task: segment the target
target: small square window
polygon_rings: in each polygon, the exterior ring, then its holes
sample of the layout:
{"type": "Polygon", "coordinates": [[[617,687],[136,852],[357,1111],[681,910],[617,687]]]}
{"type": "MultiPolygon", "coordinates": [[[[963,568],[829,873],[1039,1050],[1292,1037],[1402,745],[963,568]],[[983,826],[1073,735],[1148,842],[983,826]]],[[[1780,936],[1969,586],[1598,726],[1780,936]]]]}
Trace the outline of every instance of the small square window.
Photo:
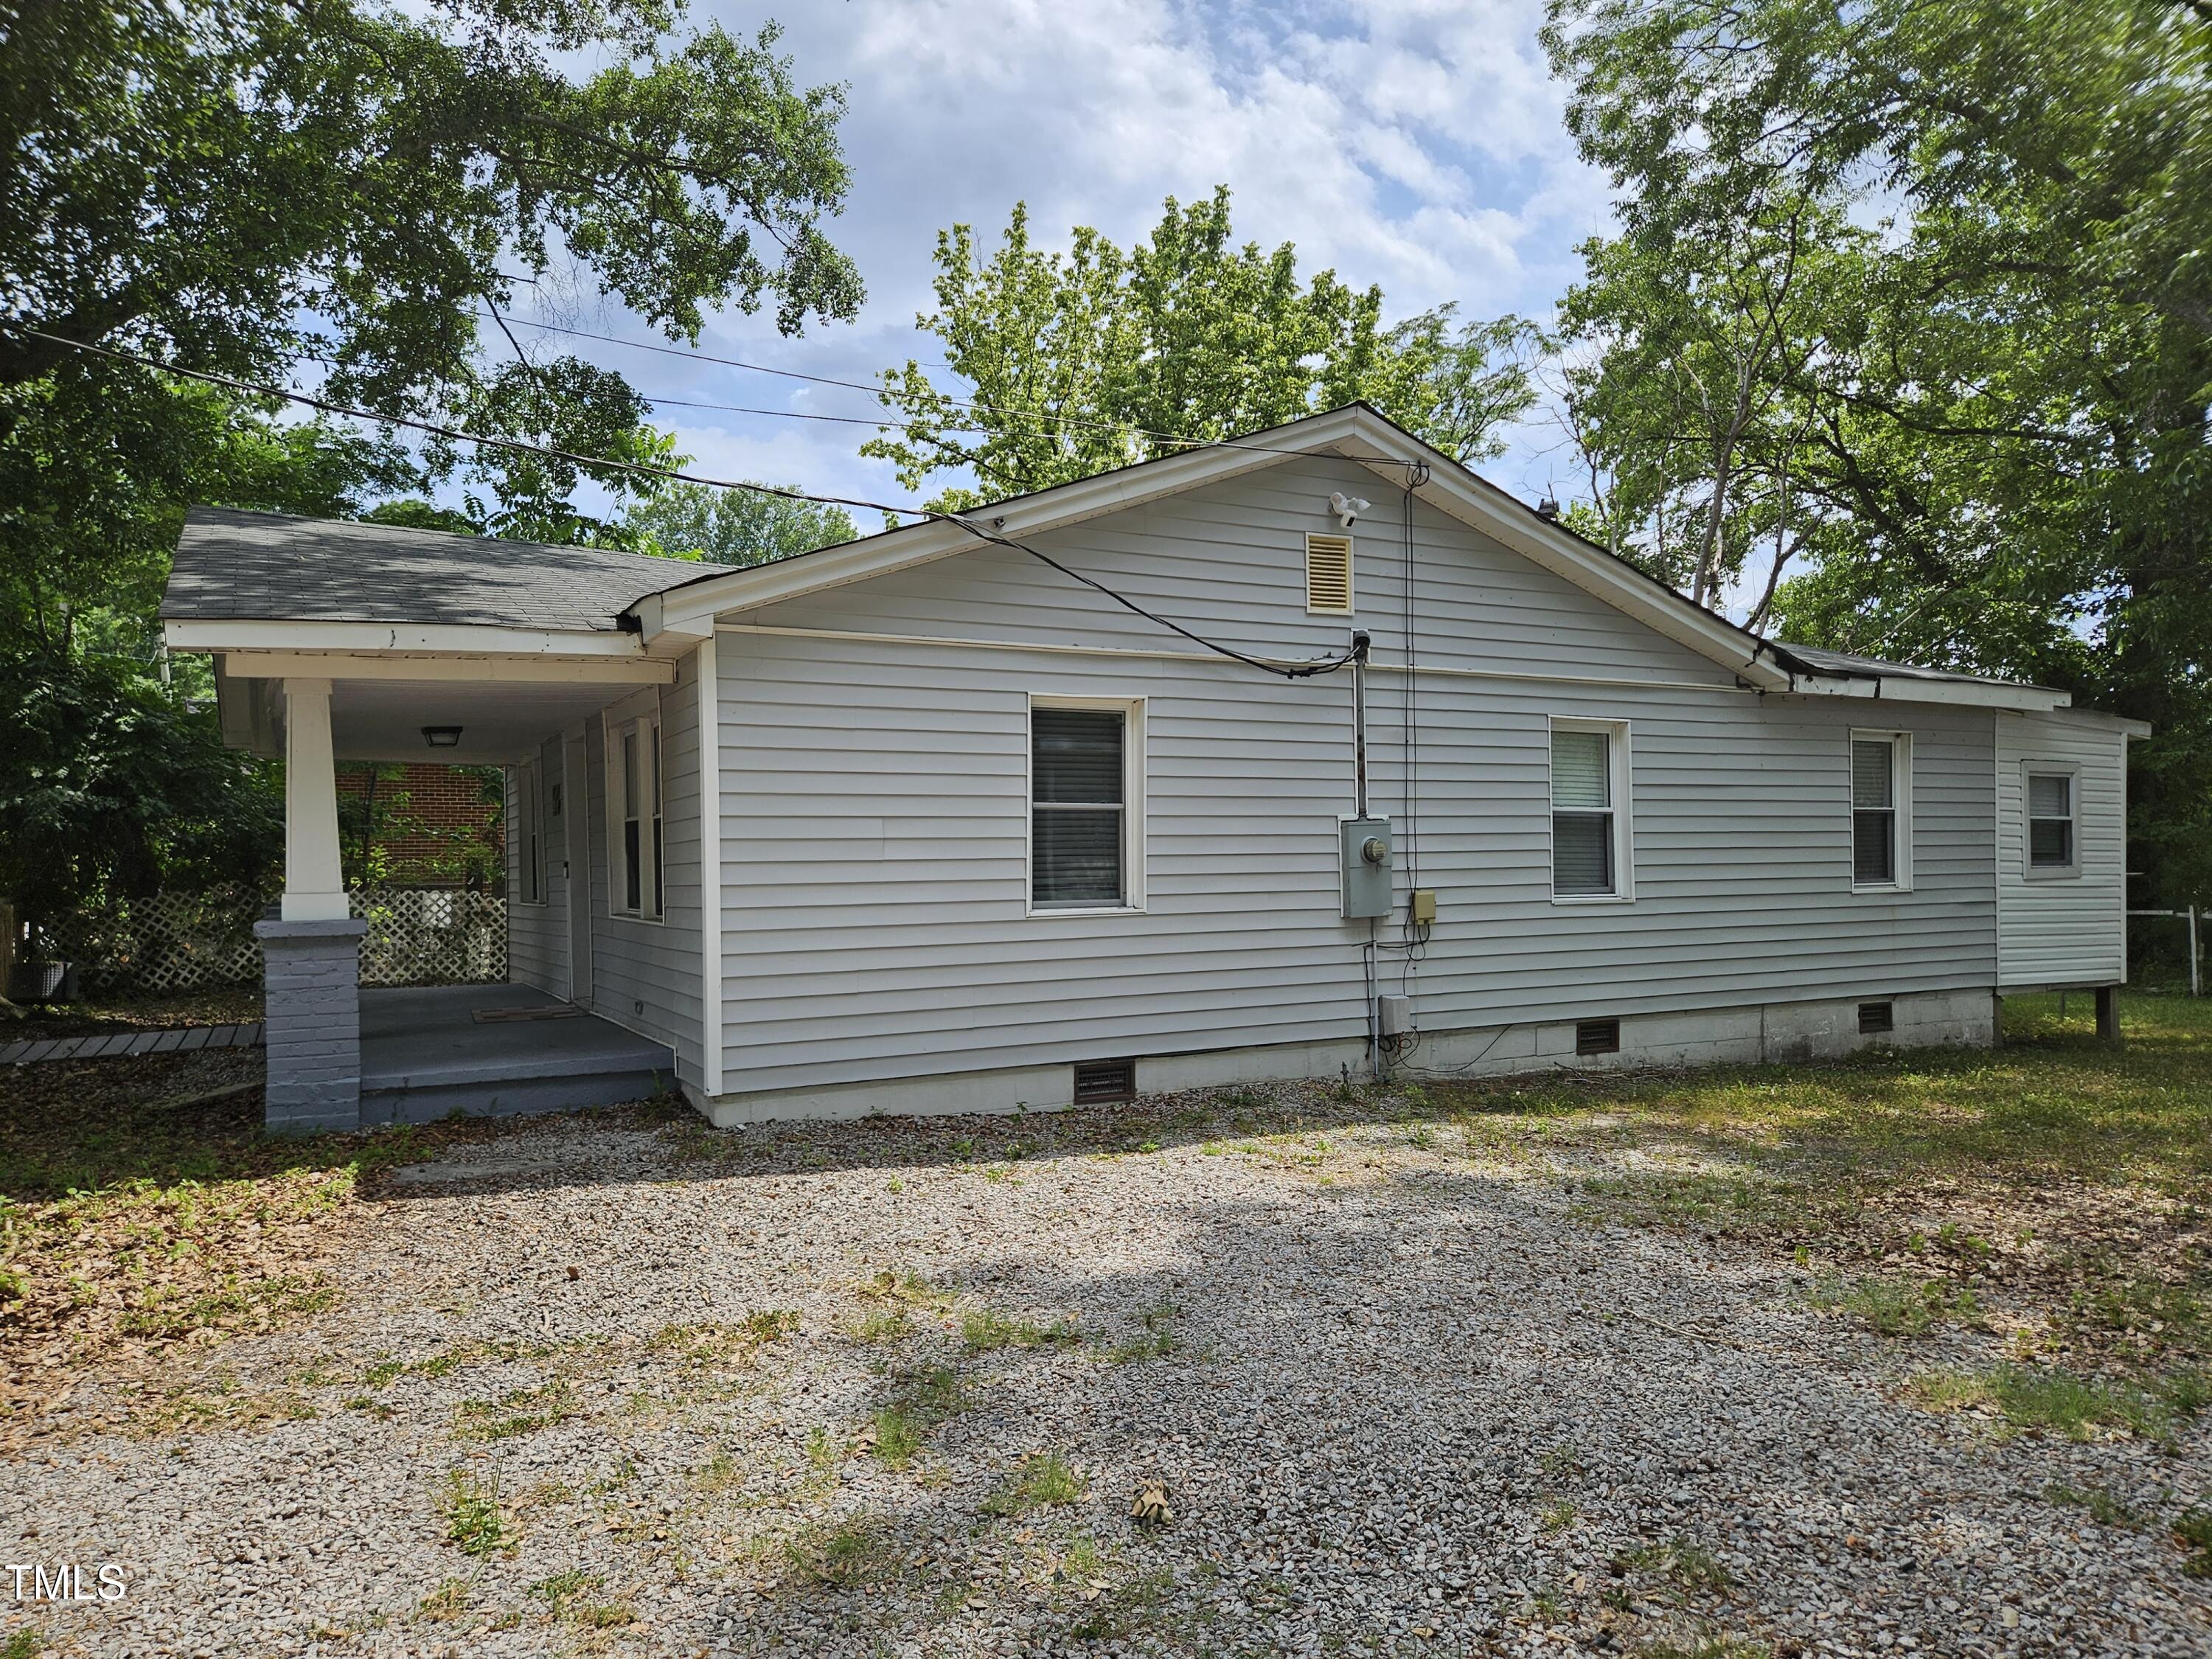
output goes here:
{"type": "Polygon", "coordinates": [[[2075,781],[2071,772],[2029,773],[2027,778],[2028,865],[2033,871],[2061,872],[2073,869],[2076,861],[2075,781]]]}

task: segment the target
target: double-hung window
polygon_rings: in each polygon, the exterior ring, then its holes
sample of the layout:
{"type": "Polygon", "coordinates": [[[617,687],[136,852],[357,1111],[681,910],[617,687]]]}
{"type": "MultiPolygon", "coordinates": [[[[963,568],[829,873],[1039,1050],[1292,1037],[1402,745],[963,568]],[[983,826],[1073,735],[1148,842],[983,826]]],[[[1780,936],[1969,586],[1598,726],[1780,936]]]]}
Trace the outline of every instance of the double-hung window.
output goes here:
{"type": "Polygon", "coordinates": [[[1852,885],[1857,890],[1904,890],[1911,887],[1911,750],[1909,733],[1853,732],[1850,742],[1850,794],[1852,814],[1852,885]]]}
{"type": "Polygon", "coordinates": [[[656,715],[617,723],[610,727],[608,781],[609,817],[615,836],[611,908],[617,913],[658,920],[664,915],[662,795],[660,724],[656,715]]]}
{"type": "Polygon", "coordinates": [[[1141,900],[1141,702],[1073,704],[1036,700],[1030,708],[1030,908],[1036,912],[1140,908],[1141,900]]]}
{"type": "Polygon", "coordinates": [[[2028,872],[2034,877],[2075,873],[2078,867],[2078,841],[2076,818],[2076,778],[2071,770],[2040,770],[2031,768],[2026,774],[2028,872]]]}
{"type": "Polygon", "coordinates": [[[1630,895],[1626,726],[1620,722],[1554,720],[1550,727],[1550,792],[1552,818],[1552,892],[1558,900],[1626,898],[1630,895]]]}

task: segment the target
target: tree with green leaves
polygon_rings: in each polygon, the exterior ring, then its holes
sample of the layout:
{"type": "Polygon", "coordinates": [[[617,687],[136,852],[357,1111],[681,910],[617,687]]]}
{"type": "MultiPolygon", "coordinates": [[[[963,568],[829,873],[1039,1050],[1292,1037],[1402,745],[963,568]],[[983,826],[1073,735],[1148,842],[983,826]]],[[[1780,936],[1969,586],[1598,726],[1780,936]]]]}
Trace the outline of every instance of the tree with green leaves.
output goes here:
{"type": "Polygon", "coordinates": [[[1622,551],[1669,568],[1656,517],[1687,489],[1717,493],[1717,457],[1709,451],[1692,481],[1677,406],[1639,398],[1638,295],[1651,289],[1621,272],[1698,272],[1697,327],[1721,326],[1745,235],[1769,235],[1782,205],[1821,216],[1827,270],[1791,296],[1790,349],[1760,356],[1745,458],[1769,480],[1735,497],[1743,536],[1759,526],[1759,500],[1782,501],[1812,544],[1771,599],[1786,638],[2037,679],[2160,728],[2134,751],[2133,866],[2162,899],[2212,899],[2212,9],[2199,0],[2117,0],[2094,6],[1939,0],[1553,0],[1545,43],[1571,91],[1568,124],[1584,157],[1613,180],[1617,231],[1594,247],[1577,319],[1595,358],[1581,390],[1585,409],[1603,409],[1601,471],[1619,494],[1622,551]],[[1674,490],[1642,488],[1638,471],[1675,475],[1674,490]]]}
{"type": "Polygon", "coordinates": [[[860,531],[843,507],[750,489],[719,489],[679,482],[629,507],[619,528],[637,551],[727,566],[752,566],[854,540],[860,531]]]}
{"type": "Polygon", "coordinates": [[[152,617],[185,507],[196,501],[567,540],[601,539],[609,526],[576,499],[587,482],[623,505],[653,486],[628,471],[437,441],[416,448],[337,420],[300,422],[281,401],[182,380],[103,350],[250,382],[310,387],[339,403],[611,459],[663,464],[672,447],[622,375],[526,347],[507,321],[517,292],[530,285],[617,301],[676,340],[694,341],[710,308],[770,309],[786,333],[857,313],[859,277],[824,232],[848,185],[837,138],[842,90],[800,84],[770,25],[750,40],[682,24],[676,0],[449,0],[406,8],[374,0],[118,0],[92,6],[0,1],[0,718],[21,740],[0,744],[0,880],[27,904],[62,906],[180,881],[258,878],[275,847],[262,770],[222,748],[196,665],[161,681],[152,617]],[[424,493],[458,482],[459,507],[433,507],[424,493]]]}
{"type": "Polygon", "coordinates": [[[1448,306],[1386,325],[1380,289],[1352,289],[1327,270],[1301,280],[1293,246],[1233,243],[1227,187],[1185,209],[1171,198],[1151,237],[1125,250],[1093,228],[1076,227],[1066,255],[1032,244],[1025,207],[1018,204],[996,252],[983,259],[970,226],[957,224],[937,241],[936,310],[916,322],[942,341],[947,366],[972,392],[944,392],[915,360],[884,374],[882,398],[894,421],[860,453],[893,461],[902,483],[917,489],[943,472],[967,472],[975,483],[944,486],[931,505],[955,510],[1086,477],[1197,443],[1236,437],[1364,398],[1462,461],[1499,453],[1498,435],[1534,399],[1520,349],[1529,332],[1516,319],[1463,325],[1448,306]]]}
{"type": "MultiPolygon", "coordinates": [[[[88,7],[0,0],[0,470],[9,475],[0,526],[0,599],[10,632],[47,648],[66,644],[69,616],[144,596],[189,495],[218,498],[189,468],[205,404],[180,399],[162,376],[71,349],[73,342],[261,382],[294,380],[307,365],[336,401],[619,459],[657,455],[642,402],[620,376],[568,358],[532,359],[504,321],[521,284],[582,286],[614,298],[676,339],[695,339],[708,307],[772,307],[785,331],[857,312],[858,276],[823,232],[848,186],[836,137],[842,91],[799,86],[770,26],[748,42],[714,27],[674,34],[680,8],[665,0],[463,0],[407,10],[362,0],[127,0],[88,7]],[[128,483],[120,492],[39,487],[46,460],[88,443],[92,467],[128,483]]],[[[583,538],[597,528],[570,501],[583,477],[621,496],[637,483],[624,472],[434,444],[424,458],[432,474],[458,472],[481,497],[476,517],[493,532],[583,538]]]]}

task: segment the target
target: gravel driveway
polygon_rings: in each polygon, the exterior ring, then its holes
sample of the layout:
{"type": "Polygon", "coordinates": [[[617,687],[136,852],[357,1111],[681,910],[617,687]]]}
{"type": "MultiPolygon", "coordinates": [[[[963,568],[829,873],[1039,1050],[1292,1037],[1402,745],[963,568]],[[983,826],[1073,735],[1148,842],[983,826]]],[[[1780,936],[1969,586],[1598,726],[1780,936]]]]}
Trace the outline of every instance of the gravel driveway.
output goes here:
{"type": "Polygon", "coordinates": [[[31,1534],[11,1559],[121,1564],[130,1589],[120,1601],[9,1610],[66,1652],[336,1655],[1194,1653],[2194,1653],[2212,1648],[2212,1599],[2160,1528],[2106,1523],[2047,1494],[2060,1487],[2164,1512],[2206,1500],[2206,1430],[2172,1443],[2015,1437],[1912,1404],[1903,1379],[1929,1364],[1986,1356],[1987,1337],[1942,1330],[1903,1351],[1811,1306],[1792,1261],[1694,1233],[1629,1231],[1589,1217],[1559,1177],[1579,1154],[1307,1097],[1316,1129],[1287,1131],[1300,1096],[1168,1102],[1140,1143],[1110,1110],[1057,1118],[722,1133],[641,1116],[539,1121],[398,1172],[349,1223],[331,1310],[80,1402],[0,1468],[0,1499],[31,1534]],[[1151,1484],[1168,1517],[1133,1522],[1132,1499],[1151,1484]]]}

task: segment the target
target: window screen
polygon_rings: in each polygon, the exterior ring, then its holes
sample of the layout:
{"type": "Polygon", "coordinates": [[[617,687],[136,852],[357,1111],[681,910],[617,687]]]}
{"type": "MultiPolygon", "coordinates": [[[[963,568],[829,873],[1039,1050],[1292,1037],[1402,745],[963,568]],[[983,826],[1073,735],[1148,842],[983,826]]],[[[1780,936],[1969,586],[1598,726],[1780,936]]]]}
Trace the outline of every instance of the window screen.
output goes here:
{"type": "Polygon", "coordinates": [[[1897,881],[1896,745],[1893,739],[1855,739],[1851,745],[1853,825],[1853,880],[1858,885],[1885,885],[1897,881]]]}
{"type": "Polygon", "coordinates": [[[2068,774],[2030,775],[2027,782],[2029,823],[2029,863],[2034,868],[2069,868],[2075,862],[2074,779],[2068,774]]]}
{"type": "Polygon", "coordinates": [[[1554,729],[1552,735],[1552,797],[1553,830],[1553,893],[1564,896],[1604,896],[1616,891],[1613,808],[1611,789],[1610,735],[1605,732],[1554,729]]]}
{"type": "Polygon", "coordinates": [[[1124,799],[1126,713],[1120,710],[1074,709],[1032,708],[1032,902],[1037,908],[1087,908],[1126,903],[1124,799]]]}

